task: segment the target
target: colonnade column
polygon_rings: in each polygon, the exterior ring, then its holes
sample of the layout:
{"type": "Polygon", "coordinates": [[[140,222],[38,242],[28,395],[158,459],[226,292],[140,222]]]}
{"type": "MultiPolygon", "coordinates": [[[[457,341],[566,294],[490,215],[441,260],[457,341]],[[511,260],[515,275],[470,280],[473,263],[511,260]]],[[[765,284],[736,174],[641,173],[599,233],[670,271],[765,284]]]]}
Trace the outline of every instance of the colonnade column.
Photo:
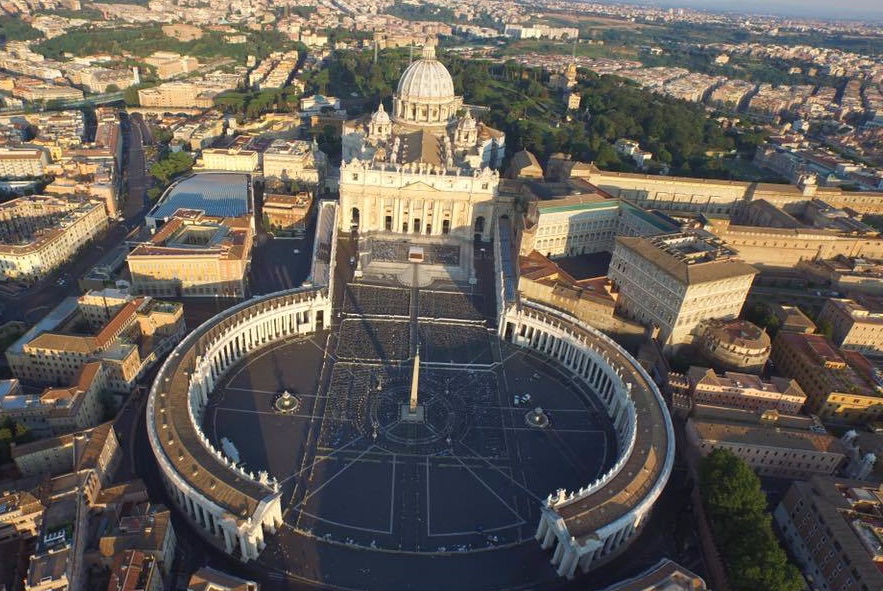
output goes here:
{"type": "Polygon", "coordinates": [[[569,579],[573,577],[575,572],[579,557],[577,552],[569,546],[557,570],[558,575],[566,577],[569,579]]]}

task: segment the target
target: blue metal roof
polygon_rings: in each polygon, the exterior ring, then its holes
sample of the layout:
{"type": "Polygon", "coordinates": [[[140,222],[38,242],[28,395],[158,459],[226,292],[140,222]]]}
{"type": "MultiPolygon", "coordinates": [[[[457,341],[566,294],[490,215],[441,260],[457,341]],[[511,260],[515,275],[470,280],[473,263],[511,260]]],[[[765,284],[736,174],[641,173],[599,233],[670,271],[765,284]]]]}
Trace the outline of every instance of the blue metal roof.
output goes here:
{"type": "Polygon", "coordinates": [[[248,214],[250,210],[249,195],[249,179],[247,174],[223,173],[198,173],[177,183],[169,190],[164,198],[147,216],[155,221],[168,219],[180,208],[204,211],[206,215],[221,217],[236,217],[248,214]]]}

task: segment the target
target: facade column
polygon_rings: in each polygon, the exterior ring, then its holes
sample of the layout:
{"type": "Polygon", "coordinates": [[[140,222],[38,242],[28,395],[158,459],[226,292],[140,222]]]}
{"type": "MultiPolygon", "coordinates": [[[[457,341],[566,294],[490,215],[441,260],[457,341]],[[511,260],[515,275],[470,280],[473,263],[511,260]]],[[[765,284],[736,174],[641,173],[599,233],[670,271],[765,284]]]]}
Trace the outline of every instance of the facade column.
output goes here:
{"type": "Polygon", "coordinates": [[[232,555],[233,551],[233,545],[232,538],[231,534],[227,528],[221,527],[225,543],[226,553],[232,555]]]}
{"type": "Polygon", "coordinates": [[[548,523],[544,515],[541,515],[535,536],[535,540],[539,541],[545,537],[546,533],[550,528],[548,523]]]}

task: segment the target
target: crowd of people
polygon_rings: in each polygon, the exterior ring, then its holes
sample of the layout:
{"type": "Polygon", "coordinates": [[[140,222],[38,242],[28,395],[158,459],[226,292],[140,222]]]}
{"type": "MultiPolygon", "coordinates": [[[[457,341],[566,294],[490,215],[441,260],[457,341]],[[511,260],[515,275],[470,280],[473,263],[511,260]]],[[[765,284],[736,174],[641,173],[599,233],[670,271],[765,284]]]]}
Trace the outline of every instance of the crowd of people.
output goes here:
{"type": "Polygon", "coordinates": [[[488,365],[494,362],[490,334],[485,327],[478,325],[472,325],[432,322],[420,324],[418,332],[422,349],[421,353],[426,361],[443,363],[488,365]]]}
{"type": "Polygon", "coordinates": [[[407,321],[396,321],[373,319],[345,319],[341,326],[336,352],[339,358],[348,359],[373,360],[403,360],[410,357],[409,326],[407,321]]]}
{"type": "Polygon", "coordinates": [[[400,316],[405,317],[409,316],[410,294],[406,289],[353,283],[346,286],[345,291],[344,312],[349,315],[367,315],[400,316]]]}
{"type": "Polygon", "coordinates": [[[483,320],[482,309],[482,299],[480,295],[457,292],[451,292],[420,290],[418,302],[418,317],[427,318],[473,320],[478,321],[483,320]]]}

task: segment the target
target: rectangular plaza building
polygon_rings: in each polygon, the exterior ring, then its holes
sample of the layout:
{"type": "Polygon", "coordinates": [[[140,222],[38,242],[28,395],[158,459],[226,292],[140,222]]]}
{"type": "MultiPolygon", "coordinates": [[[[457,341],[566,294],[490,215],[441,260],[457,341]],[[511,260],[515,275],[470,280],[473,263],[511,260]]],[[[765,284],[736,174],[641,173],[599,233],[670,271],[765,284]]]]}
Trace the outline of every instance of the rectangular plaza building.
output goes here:
{"type": "Polygon", "coordinates": [[[247,292],[247,277],[254,237],[251,216],[227,217],[212,217],[200,211],[180,209],[148,241],[135,247],[127,257],[127,261],[132,280],[132,292],[140,294],[167,297],[222,297],[243,298],[247,292]]]}

